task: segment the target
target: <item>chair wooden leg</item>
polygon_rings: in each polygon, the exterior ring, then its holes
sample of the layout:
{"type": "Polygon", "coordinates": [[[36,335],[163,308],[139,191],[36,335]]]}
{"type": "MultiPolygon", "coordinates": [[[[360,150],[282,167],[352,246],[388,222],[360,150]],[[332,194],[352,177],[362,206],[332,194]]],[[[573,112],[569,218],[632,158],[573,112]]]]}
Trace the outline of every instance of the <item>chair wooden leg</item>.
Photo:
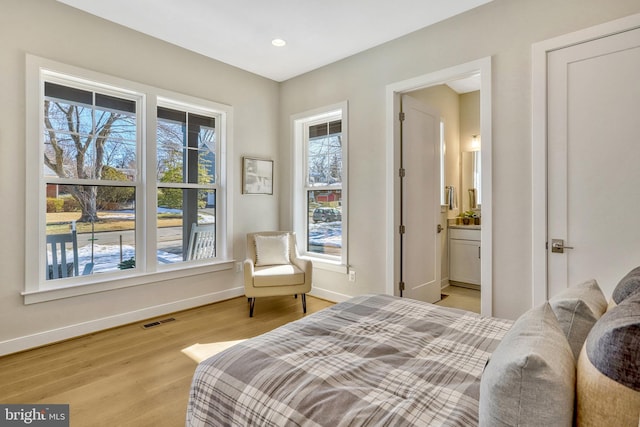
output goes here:
{"type": "Polygon", "coordinates": [[[301,294],[301,298],[303,307],[303,312],[305,313],[307,312],[306,303],[306,294],[302,293],[304,294],[301,294]]]}
{"type": "Polygon", "coordinates": [[[250,317],[254,317],[253,316],[255,301],[256,298],[254,297],[250,298],[249,297],[250,307],[250,317]]]}
{"type": "Polygon", "coordinates": [[[299,294],[294,294],[294,296],[297,300],[298,295],[299,294]]]}

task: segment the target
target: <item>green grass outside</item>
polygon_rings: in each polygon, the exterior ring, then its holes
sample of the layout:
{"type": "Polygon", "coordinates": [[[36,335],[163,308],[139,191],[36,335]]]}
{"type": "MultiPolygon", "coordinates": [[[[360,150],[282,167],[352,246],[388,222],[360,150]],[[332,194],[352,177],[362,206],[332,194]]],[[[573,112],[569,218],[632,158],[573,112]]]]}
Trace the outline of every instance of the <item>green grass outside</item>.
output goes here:
{"type": "MultiPolygon", "coordinates": [[[[46,230],[46,234],[57,234],[68,233],[70,228],[71,221],[78,221],[80,217],[80,212],[64,212],[62,213],[47,213],[46,218],[47,225],[46,230]]],[[[122,231],[135,230],[135,221],[128,219],[108,218],[93,223],[93,232],[122,231]]],[[[158,215],[158,228],[182,226],[182,217],[180,214],[166,213],[158,215]]],[[[78,234],[88,233],[92,233],[92,223],[82,222],[76,222],[76,229],[78,234]]]]}

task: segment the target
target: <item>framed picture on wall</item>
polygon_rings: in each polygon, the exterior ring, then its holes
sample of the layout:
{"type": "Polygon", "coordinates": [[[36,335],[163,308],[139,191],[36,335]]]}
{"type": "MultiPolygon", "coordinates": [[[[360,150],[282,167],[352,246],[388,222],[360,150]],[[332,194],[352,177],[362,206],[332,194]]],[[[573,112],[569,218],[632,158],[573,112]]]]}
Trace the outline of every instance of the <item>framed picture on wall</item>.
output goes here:
{"type": "Polygon", "coordinates": [[[248,157],[243,157],[243,194],[262,194],[273,195],[273,160],[267,160],[248,157]]]}

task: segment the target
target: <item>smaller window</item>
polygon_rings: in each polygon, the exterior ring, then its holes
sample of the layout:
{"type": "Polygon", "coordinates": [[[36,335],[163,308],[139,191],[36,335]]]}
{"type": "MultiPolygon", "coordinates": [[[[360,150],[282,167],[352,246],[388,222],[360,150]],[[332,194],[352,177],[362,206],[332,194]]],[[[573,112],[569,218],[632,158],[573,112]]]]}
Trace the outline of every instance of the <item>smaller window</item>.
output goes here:
{"type": "Polygon", "coordinates": [[[303,114],[294,120],[296,160],[293,168],[296,175],[294,201],[294,228],[304,241],[302,247],[304,255],[346,265],[347,191],[347,164],[346,103],[317,113],[303,114]]]}

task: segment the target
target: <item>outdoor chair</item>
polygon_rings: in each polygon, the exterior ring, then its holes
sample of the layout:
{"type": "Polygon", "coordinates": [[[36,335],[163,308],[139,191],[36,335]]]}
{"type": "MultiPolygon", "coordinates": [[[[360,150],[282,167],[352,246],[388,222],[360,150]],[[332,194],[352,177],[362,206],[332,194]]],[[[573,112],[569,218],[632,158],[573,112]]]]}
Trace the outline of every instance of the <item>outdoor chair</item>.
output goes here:
{"type": "Polygon", "coordinates": [[[199,225],[193,222],[191,229],[187,256],[187,260],[197,260],[215,257],[215,225],[213,224],[199,225]]]}
{"type": "Polygon", "coordinates": [[[247,258],[244,262],[244,278],[245,294],[250,304],[249,317],[253,317],[256,297],[288,295],[301,295],[303,310],[306,314],[306,295],[312,288],[312,261],[299,258],[296,243],[295,233],[284,231],[272,231],[270,232],[257,232],[247,234],[247,258]]]}
{"type": "MultiPolygon", "coordinates": [[[[47,279],[56,279],[77,276],[79,275],[79,263],[78,254],[77,231],[73,229],[70,233],[46,235],[46,240],[47,250],[50,250],[52,263],[50,265],[46,260],[47,275],[47,279]],[[71,244],[72,248],[72,259],[68,261],[67,254],[67,244],[71,244]]],[[[87,275],[92,273],[93,267],[93,263],[87,263],[83,270],[82,275],[87,275]]]]}

